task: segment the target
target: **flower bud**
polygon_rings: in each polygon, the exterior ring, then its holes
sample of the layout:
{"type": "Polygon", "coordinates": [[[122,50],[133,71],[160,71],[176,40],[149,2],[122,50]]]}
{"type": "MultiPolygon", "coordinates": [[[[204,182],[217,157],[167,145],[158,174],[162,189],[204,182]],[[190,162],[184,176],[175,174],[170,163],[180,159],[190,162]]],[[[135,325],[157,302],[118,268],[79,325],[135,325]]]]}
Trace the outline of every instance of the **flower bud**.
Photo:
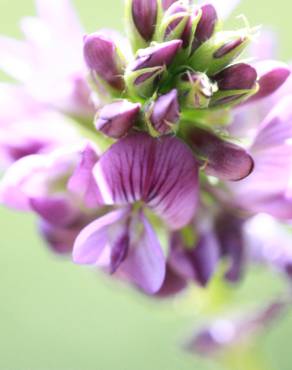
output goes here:
{"type": "Polygon", "coordinates": [[[178,1],[173,4],[169,8],[166,12],[162,20],[158,35],[159,40],[168,41],[177,39],[181,39],[183,42],[183,47],[187,47],[190,40],[191,26],[191,18],[189,13],[188,8],[178,1]]]}
{"type": "Polygon", "coordinates": [[[188,129],[186,130],[185,137],[189,145],[193,150],[198,158],[202,161],[204,170],[208,175],[217,177],[220,179],[230,181],[239,181],[250,175],[254,168],[254,161],[248,152],[243,148],[230,142],[224,140],[210,131],[189,125],[188,129]]]}
{"type": "Polygon", "coordinates": [[[187,108],[192,108],[198,109],[207,108],[213,95],[216,90],[216,84],[212,83],[206,74],[198,72],[185,72],[180,78],[178,84],[180,96],[183,103],[187,108]]]}
{"type": "Polygon", "coordinates": [[[124,81],[122,76],[124,67],[124,64],[122,59],[115,44],[111,39],[104,35],[99,33],[95,33],[84,37],[84,57],[87,65],[92,72],[99,78],[107,83],[113,88],[119,90],[124,90],[124,81]]]}
{"type": "Polygon", "coordinates": [[[151,41],[155,32],[155,27],[157,23],[158,11],[158,0],[128,0],[126,7],[127,14],[128,18],[129,30],[129,35],[132,41],[133,49],[136,50],[146,47],[151,41]]]}
{"type": "Polygon", "coordinates": [[[212,75],[222,70],[241,54],[251,41],[251,31],[247,29],[243,29],[235,32],[230,31],[218,32],[210,39],[204,43],[195,51],[190,59],[190,65],[193,69],[206,72],[210,75],[212,75]]]}
{"type": "Polygon", "coordinates": [[[167,42],[157,44],[148,48],[139,50],[136,56],[135,60],[129,67],[130,70],[135,71],[147,68],[156,67],[169,66],[175,57],[182,44],[182,40],[174,40],[167,42]]]}
{"type": "Polygon", "coordinates": [[[130,129],[134,125],[139,113],[140,109],[140,104],[135,104],[130,102],[126,100],[119,100],[105,106],[97,113],[95,121],[95,125],[96,129],[113,138],[119,138],[125,135],[130,129]]]}
{"type": "Polygon", "coordinates": [[[157,84],[165,71],[165,66],[157,66],[159,67],[146,68],[139,70],[135,71],[127,70],[125,75],[125,79],[128,93],[134,97],[148,98],[152,96],[157,86],[157,84]]]}
{"type": "Polygon", "coordinates": [[[217,93],[213,97],[211,102],[211,106],[215,106],[230,105],[232,102],[232,105],[237,104],[241,102],[249,97],[256,92],[258,88],[256,83],[257,77],[257,73],[255,69],[251,66],[247,64],[243,63],[238,63],[227,68],[212,77],[217,83],[218,89],[217,93]]]}
{"type": "Polygon", "coordinates": [[[170,133],[178,122],[180,117],[178,97],[177,89],[172,89],[168,94],[162,95],[154,102],[149,111],[150,115],[149,120],[155,131],[162,135],[170,133]]]}
{"type": "Polygon", "coordinates": [[[191,52],[193,53],[197,48],[213,36],[214,33],[218,22],[218,16],[216,10],[212,4],[206,4],[200,7],[201,13],[200,19],[197,25],[195,32],[194,39],[192,44],[192,48],[191,52]]]}

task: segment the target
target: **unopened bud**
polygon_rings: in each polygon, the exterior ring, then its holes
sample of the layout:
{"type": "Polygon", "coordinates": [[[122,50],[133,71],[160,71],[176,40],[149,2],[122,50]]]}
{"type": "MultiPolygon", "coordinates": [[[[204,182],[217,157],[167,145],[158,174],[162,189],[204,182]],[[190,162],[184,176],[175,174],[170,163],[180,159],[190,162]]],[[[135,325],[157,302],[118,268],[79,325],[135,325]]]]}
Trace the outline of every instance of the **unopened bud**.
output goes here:
{"type": "Polygon", "coordinates": [[[114,42],[108,37],[100,33],[95,33],[90,35],[89,35],[84,38],[84,57],[87,65],[92,72],[99,78],[104,81],[108,84],[113,88],[119,90],[124,90],[124,81],[122,76],[124,68],[124,64],[121,56],[114,42]]]}
{"type": "Polygon", "coordinates": [[[177,89],[173,89],[168,93],[159,97],[153,104],[150,108],[149,113],[150,113],[149,120],[151,124],[155,131],[159,134],[166,134],[170,133],[178,122],[180,117],[178,97],[177,89]]]}
{"type": "Polygon", "coordinates": [[[127,18],[127,23],[129,26],[129,34],[134,50],[146,47],[152,40],[157,22],[158,12],[158,0],[128,0],[126,7],[127,18]]]}
{"type": "Polygon", "coordinates": [[[234,32],[230,31],[218,32],[210,39],[201,45],[194,53],[190,59],[190,64],[193,69],[200,71],[204,71],[208,73],[208,75],[212,75],[222,70],[241,54],[251,41],[251,32],[248,28],[234,32]]]}
{"type": "Polygon", "coordinates": [[[167,42],[157,44],[148,48],[139,50],[136,56],[135,60],[129,67],[130,70],[135,71],[147,68],[156,67],[169,66],[174,59],[179,49],[181,48],[182,42],[181,40],[174,40],[167,42]]]}
{"type": "Polygon", "coordinates": [[[197,25],[192,45],[192,49],[191,51],[192,53],[201,45],[212,37],[215,32],[216,26],[218,22],[218,16],[216,10],[212,4],[206,4],[200,7],[201,13],[200,19],[197,25]]]}
{"type": "Polygon", "coordinates": [[[185,72],[180,78],[178,84],[180,97],[184,105],[188,108],[193,108],[198,109],[207,108],[216,89],[216,84],[212,83],[206,74],[198,72],[185,72]]]}
{"type": "Polygon", "coordinates": [[[183,47],[187,47],[190,40],[191,28],[191,18],[187,7],[180,2],[178,1],[171,5],[166,12],[162,20],[161,25],[159,29],[159,39],[164,41],[168,41],[177,39],[181,39],[183,42],[183,47]]]}
{"type": "Polygon", "coordinates": [[[233,104],[231,105],[237,104],[241,102],[249,97],[256,92],[258,88],[256,83],[257,77],[257,73],[255,69],[251,66],[247,64],[243,63],[238,63],[227,68],[212,77],[217,83],[218,88],[218,92],[214,96],[211,102],[211,106],[228,105],[233,104]]]}
{"type": "Polygon", "coordinates": [[[159,81],[163,75],[165,71],[165,66],[157,66],[159,67],[146,68],[139,70],[135,71],[127,70],[125,75],[125,79],[128,93],[134,97],[148,98],[152,96],[156,88],[159,81]]]}
{"type": "Polygon", "coordinates": [[[124,136],[131,128],[135,123],[139,113],[140,109],[140,104],[135,104],[130,102],[126,100],[120,100],[104,106],[98,113],[96,117],[95,124],[96,129],[113,138],[119,138],[124,136]]]}

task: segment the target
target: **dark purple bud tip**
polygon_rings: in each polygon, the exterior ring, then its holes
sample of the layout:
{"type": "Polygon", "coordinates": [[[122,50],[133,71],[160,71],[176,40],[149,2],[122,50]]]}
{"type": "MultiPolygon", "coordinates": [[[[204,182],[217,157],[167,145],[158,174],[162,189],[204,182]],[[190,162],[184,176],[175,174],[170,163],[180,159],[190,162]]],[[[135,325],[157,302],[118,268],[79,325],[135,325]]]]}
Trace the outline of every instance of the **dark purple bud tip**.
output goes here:
{"type": "Polygon", "coordinates": [[[124,81],[122,77],[123,69],[123,63],[118,55],[116,45],[111,39],[104,35],[97,33],[92,34],[84,37],[84,49],[83,49],[85,61],[90,70],[94,71],[101,79],[105,81],[114,88],[120,90],[124,90],[124,81]]]}
{"type": "Polygon", "coordinates": [[[246,41],[246,37],[240,37],[233,40],[227,42],[218,49],[213,55],[214,58],[217,59],[221,58],[227,55],[238,48],[240,46],[246,41]]]}
{"type": "Polygon", "coordinates": [[[159,97],[153,105],[152,110],[150,117],[150,121],[153,126],[155,130],[161,134],[166,134],[171,132],[174,125],[178,123],[180,117],[178,97],[177,89],[173,89],[173,90],[166,94],[159,97]]]}
{"type": "Polygon", "coordinates": [[[137,57],[130,70],[135,71],[141,69],[162,66],[168,66],[172,62],[178,51],[181,48],[182,42],[181,40],[175,40],[166,42],[144,49],[138,50],[137,57]]]}
{"type": "Polygon", "coordinates": [[[157,19],[157,15],[158,9],[157,0],[132,0],[132,15],[135,26],[138,32],[142,37],[146,41],[151,41],[152,38],[155,31],[155,27],[157,19]]]}
{"type": "Polygon", "coordinates": [[[200,157],[204,159],[204,168],[207,174],[213,176],[217,177],[223,180],[232,181],[239,181],[250,175],[254,168],[254,162],[252,158],[245,149],[234,144],[223,140],[207,130],[192,127],[189,131],[188,140],[191,147],[200,157]]]}
{"type": "Polygon", "coordinates": [[[119,100],[103,107],[98,113],[96,117],[95,125],[96,129],[113,138],[118,138],[122,137],[127,134],[131,127],[134,125],[139,113],[140,109],[140,104],[135,104],[130,102],[126,100],[119,100]]]}
{"type": "Polygon", "coordinates": [[[280,62],[274,61],[262,61],[254,65],[258,73],[258,77],[259,91],[248,101],[254,101],[266,97],[275,92],[278,88],[282,86],[287,79],[291,73],[291,69],[285,64],[280,62]]]}
{"type": "Polygon", "coordinates": [[[202,14],[200,20],[198,24],[195,32],[195,36],[192,47],[192,51],[195,51],[200,45],[206,41],[211,38],[214,33],[216,24],[218,20],[218,16],[216,10],[212,4],[205,4],[200,8],[202,12],[202,14]]]}
{"type": "Polygon", "coordinates": [[[252,89],[256,83],[257,77],[257,73],[255,69],[249,65],[244,63],[239,63],[226,68],[222,71],[214,76],[213,78],[217,83],[219,90],[243,90],[252,89]]]}

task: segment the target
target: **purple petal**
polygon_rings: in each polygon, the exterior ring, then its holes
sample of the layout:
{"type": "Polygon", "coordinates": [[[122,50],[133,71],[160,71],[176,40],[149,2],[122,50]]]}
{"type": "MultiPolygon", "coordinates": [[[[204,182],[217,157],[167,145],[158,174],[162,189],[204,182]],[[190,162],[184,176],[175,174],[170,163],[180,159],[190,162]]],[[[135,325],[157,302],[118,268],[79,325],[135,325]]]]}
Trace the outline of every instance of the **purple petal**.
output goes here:
{"type": "Polygon", "coordinates": [[[120,90],[124,90],[124,82],[122,76],[122,67],[117,50],[115,43],[106,35],[99,33],[94,33],[90,35],[87,35],[84,39],[84,49],[83,47],[84,57],[87,65],[92,71],[96,72],[99,77],[107,82],[114,88],[120,90]]]}
{"type": "Polygon", "coordinates": [[[95,125],[96,129],[102,132],[106,135],[115,138],[120,138],[124,136],[132,127],[135,124],[139,114],[141,105],[138,103],[132,103],[126,100],[119,100],[103,107],[98,113],[96,117],[95,125]]]}
{"type": "Polygon", "coordinates": [[[130,70],[134,71],[147,68],[162,66],[168,66],[172,62],[178,51],[182,45],[182,40],[172,40],[172,41],[161,43],[157,45],[144,49],[139,50],[137,57],[133,64],[130,66],[130,70]]]}
{"type": "Polygon", "coordinates": [[[229,267],[225,275],[226,278],[231,282],[236,282],[240,279],[242,275],[242,271],[245,263],[245,253],[243,236],[242,227],[244,221],[233,215],[227,214],[222,214],[217,217],[215,228],[216,233],[220,247],[221,256],[227,258],[229,262],[229,267]]]}
{"type": "Polygon", "coordinates": [[[94,221],[82,230],[76,239],[73,250],[73,258],[74,262],[80,264],[99,265],[109,267],[111,263],[110,258],[110,250],[107,255],[104,255],[104,251],[109,244],[109,238],[112,237],[118,239],[124,232],[124,225],[123,221],[128,212],[125,210],[118,210],[109,213],[102,217],[101,217],[94,221]],[[115,232],[112,231],[116,228],[115,232]]]}
{"type": "Polygon", "coordinates": [[[30,204],[32,209],[40,216],[45,220],[53,225],[64,226],[64,227],[73,223],[75,219],[79,216],[79,209],[66,199],[62,196],[53,196],[49,197],[35,197],[30,199],[30,204]]]}
{"type": "Polygon", "coordinates": [[[204,232],[199,235],[198,243],[191,247],[186,247],[183,242],[180,235],[177,233],[173,235],[171,242],[171,248],[168,260],[169,267],[178,275],[187,281],[192,280],[203,286],[206,286],[216,270],[219,259],[219,246],[212,232],[204,232]]]}
{"type": "Polygon", "coordinates": [[[217,74],[212,78],[217,82],[219,90],[240,90],[251,89],[253,88],[257,78],[257,73],[255,69],[249,65],[244,63],[239,63],[226,68],[222,71],[217,74]]]}
{"type": "Polygon", "coordinates": [[[154,33],[157,19],[158,7],[157,0],[132,0],[132,14],[133,20],[138,31],[145,41],[151,41],[152,37],[154,33]]]}
{"type": "Polygon", "coordinates": [[[287,218],[291,218],[292,214],[291,207],[292,199],[287,197],[286,193],[289,187],[291,169],[292,148],[291,144],[292,132],[292,112],[291,108],[292,104],[292,96],[288,96],[282,99],[266,118],[261,125],[258,133],[250,150],[253,156],[255,163],[255,169],[251,175],[246,179],[232,187],[235,196],[236,202],[246,209],[258,212],[268,212],[276,217],[287,218]]]}
{"type": "Polygon", "coordinates": [[[150,118],[150,120],[155,130],[162,134],[166,134],[170,132],[173,126],[179,121],[180,115],[179,108],[180,110],[178,99],[178,94],[175,88],[168,93],[159,97],[155,102],[152,108],[152,112],[150,118]]]}
{"type": "Polygon", "coordinates": [[[165,259],[158,239],[152,227],[142,213],[140,217],[132,227],[130,236],[131,240],[131,244],[128,256],[120,268],[123,274],[124,274],[141,289],[148,294],[155,294],[161,287],[165,277],[165,259]]]}
{"type": "Polygon", "coordinates": [[[166,273],[165,278],[163,284],[155,296],[159,298],[166,298],[171,297],[180,293],[187,287],[187,281],[173,270],[171,267],[167,266],[166,269],[166,273]]]}
{"type": "Polygon", "coordinates": [[[192,47],[192,52],[196,49],[203,43],[209,39],[210,39],[214,32],[216,23],[217,23],[218,18],[216,10],[212,4],[206,4],[202,6],[201,7],[202,14],[196,29],[194,41],[192,47]]]}
{"type": "Polygon", "coordinates": [[[189,139],[190,145],[197,154],[203,158],[204,162],[204,168],[207,174],[218,177],[218,178],[229,181],[236,181],[241,180],[250,175],[254,167],[254,163],[252,158],[246,151],[246,150],[232,143],[225,141],[208,131],[198,128],[190,128],[189,139]]]}
{"type": "Polygon", "coordinates": [[[198,186],[198,165],[190,150],[177,138],[167,136],[155,139],[144,133],[132,133],[115,144],[101,157],[94,169],[94,175],[105,204],[127,204],[142,200],[168,223],[172,228],[178,228],[188,223],[194,214],[196,209],[198,186]]]}
{"type": "Polygon", "coordinates": [[[259,84],[259,91],[248,100],[248,102],[252,102],[256,100],[264,98],[268,96],[273,93],[281,87],[287,79],[291,73],[291,70],[286,64],[275,61],[261,61],[256,64],[255,67],[257,71],[259,78],[258,82],[259,84]]]}
{"type": "Polygon", "coordinates": [[[84,201],[87,207],[96,207],[101,201],[101,197],[95,181],[93,175],[93,170],[94,166],[97,162],[99,157],[95,148],[89,143],[85,148],[82,153],[81,160],[79,164],[76,168],[68,183],[68,189],[72,192],[78,194],[84,201]]]}
{"type": "Polygon", "coordinates": [[[72,226],[74,227],[65,228],[59,227],[43,221],[39,222],[39,231],[46,242],[53,252],[61,255],[68,254],[72,252],[74,242],[81,229],[77,226],[78,227],[72,226]]]}

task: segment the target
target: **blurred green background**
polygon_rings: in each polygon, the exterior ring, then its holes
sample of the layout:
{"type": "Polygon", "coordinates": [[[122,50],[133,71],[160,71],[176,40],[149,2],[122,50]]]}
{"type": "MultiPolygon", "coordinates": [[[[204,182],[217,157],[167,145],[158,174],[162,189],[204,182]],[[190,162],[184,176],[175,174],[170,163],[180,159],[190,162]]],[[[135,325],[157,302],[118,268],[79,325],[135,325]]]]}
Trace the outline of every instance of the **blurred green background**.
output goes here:
{"type": "MultiPolygon", "coordinates": [[[[1,236],[0,263],[0,370],[195,370],[219,370],[219,365],[182,353],[179,348],[185,333],[189,334],[192,327],[198,320],[195,313],[196,299],[192,303],[176,302],[158,302],[141,297],[119,285],[114,284],[91,270],[74,265],[69,261],[59,260],[47,250],[35,233],[34,218],[2,209],[0,213],[1,236]]],[[[286,60],[292,59],[291,38],[291,1],[281,0],[274,2],[245,0],[233,15],[245,14],[252,25],[266,24],[278,31],[280,56],[286,60]]],[[[290,370],[292,366],[291,340],[292,330],[292,315],[287,315],[282,322],[269,331],[261,341],[260,350],[274,370],[290,370]]],[[[123,30],[123,0],[74,0],[87,31],[93,31],[102,27],[113,27],[123,30]]],[[[275,277],[256,273],[249,276],[236,291],[233,300],[244,300],[247,304],[260,302],[265,297],[278,290],[278,282],[275,277]]],[[[22,16],[35,14],[33,0],[0,0],[0,32],[13,36],[20,37],[20,32],[17,24],[22,16]]]]}

